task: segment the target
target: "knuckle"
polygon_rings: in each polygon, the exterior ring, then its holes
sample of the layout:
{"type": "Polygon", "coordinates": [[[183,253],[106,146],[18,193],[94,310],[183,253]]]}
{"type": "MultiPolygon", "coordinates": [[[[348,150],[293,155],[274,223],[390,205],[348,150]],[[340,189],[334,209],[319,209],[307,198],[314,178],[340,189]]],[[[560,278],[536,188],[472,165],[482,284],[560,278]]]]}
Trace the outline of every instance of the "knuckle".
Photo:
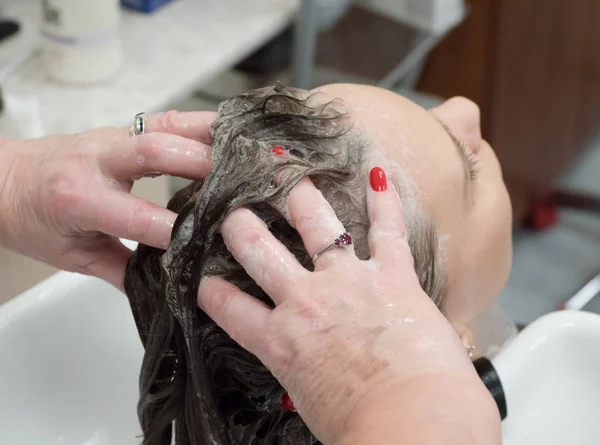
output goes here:
{"type": "Polygon", "coordinates": [[[130,213],[127,218],[127,234],[134,239],[138,239],[145,235],[149,232],[153,220],[149,216],[152,209],[148,204],[142,202],[132,207],[130,213]]]}
{"type": "Polygon", "coordinates": [[[152,162],[156,160],[160,155],[161,151],[161,147],[164,143],[163,139],[160,135],[154,134],[150,135],[146,134],[140,136],[136,138],[132,138],[136,143],[135,150],[135,154],[137,157],[137,159],[146,160],[152,162]]]}
{"type": "Polygon", "coordinates": [[[210,316],[224,325],[227,325],[227,321],[230,310],[230,306],[233,296],[232,290],[227,289],[224,289],[213,292],[201,299],[204,311],[210,316]]]}
{"type": "Polygon", "coordinates": [[[387,244],[383,245],[379,245],[375,244],[372,248],[372,252],[374,256],[383,255],[388,258],[394,264],[390,264],[390,266],[397,266],[398,263],[403,264],[407,263],[413,266],[414,262],[414,258],[409,244],[405,237],[396,236],[398,237],[387,236],[385,240],[387,244]]]}
{"type": "Polygon", "coordinates": [[[399,235],[390,235],[388,238],[388,247],[399,256],[403,258],[412,258],[412,254],[411,247],[408,240],[406,236],[399,235]]]}
{"type": "Polygon", "coordinates": [[[241,344],[245,342],[244,333],[240,326],[244,325],[240,321],[246,315],[240,312],[240,308],[236,306],[235,301],[241,292],[238,289],[224,288],[211,293],[201,292],[199,301],[201,309],[220,325],[222,329],[228,333],[234,340],[241,344]]]}
{"type": "Polygon", "coordinates": [[[307,295],[305,293],[304,296],[299,297],[300,302],[302,303],[299,308],[295,311],[296,315],[301,319],[310,320],[316,319],[320,317],[322,313],[322,309],[307,295]]]}
{"type": "Polygon", "coordinates": [[[240,244],[250,246],[255,246],[259,244],[263,238],[262,230],[256,227],[247,227],[245,228],[239,229],[239,233],[237,238],[240,244]]]}
{"type": "Polygon", "coordinates": [[[84,195],[81,191],[82,188],[78,181],[69,177],[55,177],[50,182],[49,186],[50,196],[50,200],[52,211],[55,215],[62,215],[68,217],[72,217],[78,214],[86,199],[84,195]]]}
{"type": "Polygon", "coordinates": [[[239,261],[243,261],[248,262],[247,267],[253,267],[253,271],[257,272],[262,269],[260,265],[254,259],[263,258],[263,250],[261,246],[263,239],[263,235],[258,228],[250,227],[243,227],[232,231],[224,232],[223,237],[225,243],[231,250],[239,261]]]}
{"type": "Polygon", "coordinates": [[[313,230],[320,225],[316,221],[316,216],[313,212],[311,214],[304,216],[293,215],[293,221],[294,225],[298,231],[302,232],[306,232],[310,230],[313,230]]]}
{"type": "Polygon", "coordinates": [[[253,245],[257,244],[263,236],[264,231],[266,228],[256,221],[256,216],[250,210],[242,208],[236,210],[225,219],[222,225],[221,230],[225,243],[230,246],[234,244],[245,244],[249,243],[253,245]]]}
{"type": "Polygon", "coordinates": [[[294,296],[294,301],[295,301],[293,309],[294,314],[298,319],[311,320],[322,318],[335,299],[329,298],[322,298],[322,287],[318,281],[305,280],[302,292],[295,291],[294,296]]]}
{"type": "Polygon", "coordinates": [[[170,110],[162,114],[161,121],[161,123],[163,128],[168,131],[170,130],[173,131],[177,126],[177,122],[179,114],[179,112],[175,110],[170,110]]]}
{"type": "Polygon", "coordinates": [[[264,354],[268,361],[273,371],[281,375],[287,375],[293,367],[294,357],[294,349],[287,346],[285,341],[282,340],[282,331],[276,327],[274,327],[268,331],[264,347],[264,354]]]}
{"type": "Polygon", "coordinates": [[[298,231],[306,233],[314,232],[317,233],[322,233],[324,228],[327,233],[323,233],[324,239],[330,240],[332,235],[334,237],[345,231],[343,224],[339,220],[333,211],[329,209],[323,210],[316,207],[311,212],[301,216],[296,216],[293,222],[298,231]],[[329,232],[330,236],[326,236],[329,232]]]}
{"type": "Polygon", "coordinates": [[[102,149],[103,145],[100,138],[90,137],[90,135],[80,134],[75,136],[73,148],[65,153],[69,163],[77,167],[82,167],[90,164],[95,160],[98,152],[102,149]]]}
{"type": "Polygon", "coordinates": [[[178,117],[180,114],[180,112],[176,110],[170,110],[168,111],[154,114],[148,119],[149,129],[150,132],[167,132],[165,133],[174,132],[178,127],[178,117]]]}
{"type": "Polygon", "coordinates": [[[384,219],[372,224],[373,229],[376,230],[385,231],[391,234],[398,235],[406,236],[406,228],[404,223],[401,219],[400,222],[395,216],[391,216],[391,217],[384,219]]]}
{"type": "Polygon", "coordinates": [[[387,244],[393,243],[396,244],[406,244],[407,240],[407,234],[406,229],[402,228],[391,227],[387,228],[383,227],[376,227],[371,230],[370,234],[370,238],[372,242],[381,242],[383,241],[387,244]]]}

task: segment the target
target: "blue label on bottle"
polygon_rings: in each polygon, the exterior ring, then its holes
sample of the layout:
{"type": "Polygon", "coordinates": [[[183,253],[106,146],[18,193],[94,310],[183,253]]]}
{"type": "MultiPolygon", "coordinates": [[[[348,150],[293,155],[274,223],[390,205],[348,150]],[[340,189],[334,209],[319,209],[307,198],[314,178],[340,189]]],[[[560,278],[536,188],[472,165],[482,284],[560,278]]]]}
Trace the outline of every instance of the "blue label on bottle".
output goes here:
{"type": "Polygon", "coordinates": [[[128,7],[141,11],[146,12],[151,12],[163,5],[170,2],[172,0],[121,0],[121,4],[128,7]]]}

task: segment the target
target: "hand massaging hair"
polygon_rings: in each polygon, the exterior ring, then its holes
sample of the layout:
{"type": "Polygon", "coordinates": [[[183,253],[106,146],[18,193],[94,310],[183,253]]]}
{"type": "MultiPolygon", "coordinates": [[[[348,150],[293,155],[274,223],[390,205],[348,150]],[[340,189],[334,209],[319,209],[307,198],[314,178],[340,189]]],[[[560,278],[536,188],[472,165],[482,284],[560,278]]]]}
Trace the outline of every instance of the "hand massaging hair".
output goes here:
{"type": "MultiPolygon", "coordinates": [[[[213,142],[213,171],[204,182],[196,182],[179,191],[167,207],[179,214],[173,230],[171,246],[167,251],[140,245],[129,262],[125,280],[125,288],[145,351],[139,382],[138,414],[146,445],[170,445],[174,435],[176,445],[301,445],[318,443],[297,413],[285,410],[280,403],[284,389],[258,359],[238,345],[197,307],[197,293],[201,279],[211,276],[221,276],[272,307],[272,302],[228,252],[219,231],[223,219],[237,208],[248,207],[265,222],[273,234],[310,270],[312,264],[299,235],[286,219],[285,202],[289,191],[303,178],[309,176],[330,203],[355,242],[356,253],[362,260],[370,257],[367,242],[368,220],[365,201],[365,190],[368,183],[363,158],[367,141],[352,130],[350,119],[341,101],[324,102],[319,95],[307,96],[306,92],[277,85],[235,97],[223,103],[211,131],[213,142]]],[[[438,242],[434,225],[424,216],[407,215],[407,228],[416,268],[422,287],[441,308],[444,295],[444,282],[436,264],[438,242]]]]}

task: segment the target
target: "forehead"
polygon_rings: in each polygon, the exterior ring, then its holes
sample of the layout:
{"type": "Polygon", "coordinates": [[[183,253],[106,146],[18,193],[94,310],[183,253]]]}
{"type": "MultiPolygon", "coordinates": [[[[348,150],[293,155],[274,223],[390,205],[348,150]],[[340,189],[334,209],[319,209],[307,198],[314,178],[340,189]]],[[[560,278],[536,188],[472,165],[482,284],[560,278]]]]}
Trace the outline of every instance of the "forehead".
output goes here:
{"type": "Polygon", "coordinates": [[[456,149],[455,143],[436,119],[426,110],[409,100],[395,93],[375,87],[349,84],[323,86],[317,90],[333,98],[339,98],[345,103],[357,129],[365,134],[372,143],[368,153],[374,158],[372,162],[385,162],[400,185],[412,190],[414,197],[423,209],[427,213],[435,220],[442,236],[451,232],[454,225],[453,217],[467,211],[464,195],[464,165],[456,149]]]}

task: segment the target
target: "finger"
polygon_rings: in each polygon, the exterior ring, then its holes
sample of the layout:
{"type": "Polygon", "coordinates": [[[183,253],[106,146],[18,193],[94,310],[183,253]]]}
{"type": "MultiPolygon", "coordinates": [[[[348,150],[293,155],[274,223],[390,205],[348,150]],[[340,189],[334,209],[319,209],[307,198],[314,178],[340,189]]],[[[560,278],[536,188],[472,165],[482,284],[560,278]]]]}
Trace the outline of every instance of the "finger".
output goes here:
{"type": "Polygon", "coordinates": [[[258,356],[263,347],[265,327],[271,310],[261,301],[242,291],[234,285],[219,277],[213,277],[201,283],[198,292],[198,305],[205,312],[224,330],[228,333],[233,340],[252,353],[258,356]]]}
{"type": "Polygon", "coordinates": [[[132,253],[129,249],[116,239],[111,238],[99,249],[85,254],[77,263],[80,264],[77,268],[76,272],[96,277],[108,282],[118,289],[123,290],[123,283],[127,262],[132,253]]]}
{"type": "MultiPolygon", "coordinates": [[[[324,248],[332,244],[336,238],[345,232],[344,226],[339,220],[331,206],[309,179],[305,177],[290,193],[288,199],[288,205],[291,221],[300,234],[303,240],[306,249],[311,258],[324,248]]],[[[343,248],[333,248],[326,252],[315,261],[315,271],[355,258],[353,246],[347,246],[343,248]]]]}
{"type": "Polygon", "coordinates": [[[90,202],[86,202],[78,218],[79,223],[84,231],[97,231],[118,238],[130,240],[161,249],[165,249],[169,247],[172,229],[177,215],[170,211],[152,203],[124,192],[115,190],[107,190],[90,202]]]}
{"type": "Polygon", "coordinates": [[[225,219],[221,227],[221,232],[226,245],[234,257],[244,268],[250,276],[271,298],[277,304],[289,298],[297,286],[308,273],[289,250],[271,234],[265,224],[249,210],[243,208],[235,211],[225,219]]]}
{"type": "MultiPolygon", "coordinates": [[[[205,144],[210,145],[212,142],[210,135],[210,128],[217,116],[217,113],[208,111],[188,112],[182,112],[171,110],[171,111],[153,114],[147,117],[145,133],[168,133],[185,138],[192,139],[205,144]]],[[[129,129],[124,129],[123,132],[126,137],[129,137],[129,129]]]]}
{"type": "Polygon", "coordinates": [[[412,263],[412,257],[408,243],[401,202],[400,198],[393,184],[389,183],[383,168],[375,167],[370,171],[370,183],[367,194],[369,216],[370,220],[369,241],[371,256],[382,268],[389,267],[397,267],[398,263],[408,260],[412,263]]]}
{"type": "Polygon", "coordinates": [[[103,172],[108,176],[120,182],[128,182],[146,176],[154,176],[158,174],[167,174],[194,180],[203,179],[210,173],[212,150],[209,146],[194,140],[175,135],[163,133],[152,133],[124,139],[109,145],[106,149],[100,152],[100,165],[103,172]]]}

